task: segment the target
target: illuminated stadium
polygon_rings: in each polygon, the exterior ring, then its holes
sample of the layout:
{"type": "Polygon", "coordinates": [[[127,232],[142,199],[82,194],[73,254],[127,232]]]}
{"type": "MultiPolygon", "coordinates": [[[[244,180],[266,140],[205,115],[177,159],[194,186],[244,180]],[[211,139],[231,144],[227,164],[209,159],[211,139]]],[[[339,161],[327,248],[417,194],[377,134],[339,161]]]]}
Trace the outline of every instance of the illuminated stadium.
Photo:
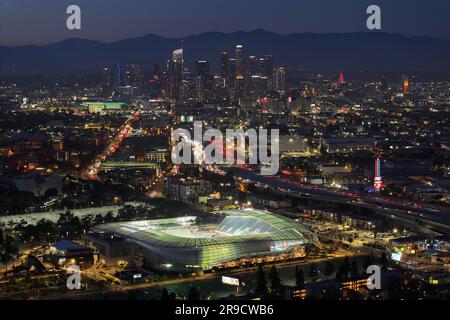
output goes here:
{"type": "Polygon", "coordinates": [[[313,233],[298,222],[268,212],[251,209],[233,210],[221,212],[224,216],[218,224],[197,224],[195,216],[166,219],[122,222],[100,225],[93,228],[92,232],[87,238],[93,242],[103,256],[110,259],[138,256],[145,258],[145,263],[156,269],[168,269],[176,271],[195,270],[205,270],[243,259],[258,259],[290,254],[294,252],[305,252],[305,246],[318,240],[313,233]]]}

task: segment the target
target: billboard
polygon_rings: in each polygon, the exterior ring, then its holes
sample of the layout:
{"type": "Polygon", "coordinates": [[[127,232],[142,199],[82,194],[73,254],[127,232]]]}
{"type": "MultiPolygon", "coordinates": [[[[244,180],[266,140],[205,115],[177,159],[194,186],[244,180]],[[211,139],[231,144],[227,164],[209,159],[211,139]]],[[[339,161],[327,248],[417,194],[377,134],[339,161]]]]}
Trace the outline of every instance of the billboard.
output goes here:
{"type": "Polygon", "coordinates": [[[401,260],[402,254],[401,252],[393,252],[391,255],[391,260],[398,262],[402,261],[401,260]]]}
{"type": "Polygon", "coordinates": [[[225,284],[236,286],[239,286],[240,284],[240,280],[237,278],[230,277],[226,276],[222,276],[222,283],[225,284]]]}

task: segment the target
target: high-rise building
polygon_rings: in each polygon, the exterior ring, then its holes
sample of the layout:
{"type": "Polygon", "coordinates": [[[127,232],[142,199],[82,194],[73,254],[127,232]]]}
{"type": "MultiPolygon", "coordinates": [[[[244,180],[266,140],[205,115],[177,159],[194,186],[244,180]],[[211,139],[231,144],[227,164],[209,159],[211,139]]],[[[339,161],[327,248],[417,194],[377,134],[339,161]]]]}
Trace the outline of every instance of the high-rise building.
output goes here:
{"type": "Polygon", "coordinates": [[[407,78],[405,78],[403,82],[403,93],[406,94],[409,92],[409,79],[407,78]]]}
{"type": "Polygon", "coordinates": [[[169,76],[169,85],[170,97],[176,100],[180,99],[180,92],[183,76],[184,63],[183,56],[183,49],[177,49],[173,51],[172,58],[169,63],[169,68],[168,72],[169,76]]]}
{"type": "Polygon", "coordinates": [[[235,73],[236,78],[245,76],[244,75],[243,54],[243,46],[241,45],[236,45],[235,51],[236,67],[236,75],[235,73]]]}
{"type": "Polygon", "coordinates": [[[265,55],[264,57],[260,59],[260,66],[261,74],[266,77],[272,80],[273,74],[274,63],[272,55],[265,55]]]}
{"type": "Polygon", "coordinates": [[[117,65],[109,66],[105,67],[102,71],[102,90],[105,96],[110,96],[118,93],[118,90],[121,85],[123,85],[121,67],[118,63],[117,65]]]}
{"type": "Polygon", "coordinates": [[[252,55],[253,56],[249,56],[247,64],[247,71],[249,76],[252,77],[250,76],[256,75],[260,73],[259,70],[257,57],[252,55]]]}
{"type": "Polygon", "coordinates": [[[160,80],[161,76],[160,72],[160,68],[158,64],[155,64],[154,66],[153,75],[153,79],[156,80],[160,80]]]}
{"type": "Polygon", "coordinates": [[[208,61],[204,60],[200,60],[196,62],[196,72],[197,76],[205,77],[206,76],[210,73],[210,66],[208,61]]]}
{"type": "Polygon", "coordinates": [[[274,72],[273,82],[274,84],[274,90],[280,94],[280,95],[284,94],[286,89],[285,86],[285,77],[286,73],[284,68],[280,67],[281,68],[276,68],[274,72]]]}
{"type": "Polygon", "coordinates": [[[200,60],[196,62],[196,79],[195,83],[196,93],[196,98],[197,102],[205,102],[209,99],[207,98],[212,96],[213,84],[213,80],[210,75],[210,71],[209,62],[205,60],[200,60]]]}
{"type": "Polygon", "coordinates": [[[138,92],[142,90],[143,84],[143,76],[141,67],[137,64],[129,64],[125,66],[124,81],[126,86],[129,86],[133,88],[136,88],[138,92]]]}
{"type": "Polygon", "coordinates": [[[236,59],[232,58],[233,59],[229,59],[229,78],[232,82],[233,81],[236,79],[236,59]]]}
{"type": "Polygon", "coordinates": [[[225,79],[228,79],[229,75],[229,56],[227,52],[222,52],[221,55],[220,59],[221,67],[221,77],[225,79]]]}
{"type": "Polygon", "coordinates": [[[114,69],[115,87],[119,88],[122,84],[122,70],[120,64],[117,64],[114,69]]]}
{"type": "Polygon", "coordinates": [[[105,96],[111,96],[114,90],[115,84],[115,71],[114,67],[105,67],[102,71],[102,91],[105,96]]]}

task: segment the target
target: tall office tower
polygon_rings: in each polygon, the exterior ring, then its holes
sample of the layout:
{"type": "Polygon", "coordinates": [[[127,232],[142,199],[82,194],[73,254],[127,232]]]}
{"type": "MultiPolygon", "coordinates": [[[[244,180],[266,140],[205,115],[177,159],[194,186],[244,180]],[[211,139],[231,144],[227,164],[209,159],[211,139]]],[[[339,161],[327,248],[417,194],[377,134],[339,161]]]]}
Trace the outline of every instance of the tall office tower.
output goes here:
{"type": "Polygon", "coordinates": [[[143,83],[143,76],[141,67],[137,64],[129,64],[125,66],[124,81],[126,86],[129,86],[137,89],[139,92],[142,91],[143,83]]]}
{"type": "Polygon", "coordinates": [[[260,73],[259,70],[257,57],[255,56],[249,56],[247,66],[247,71],[249,76],[256,75],[260,73]]]}
{"type": "Polygon", "coordinates": [[[210,72],[210,66],[208,61],[204,60],[200,60],[196,62],[196,72],[197,76],[206,77],[210,72]]]}
{"type": "Polygon", "coordinates": [[[232,82],[233,81],[236,79],[236,59],[232,59],[234,58],[230,59],[229,60],[229,78],[232,82]]]}
{"type": "Polygon", "coordinates": [[[406,76],[403,81],[403,93],[406,94],[409,92],[409,80],[406,76]]]}
{"type": "Polygon", "coordinates": [[[172,58],[169,62],[169,71],[168,69],[170,85],[169,91],[170,97],[176,100],[180,99],[180,92],[183,76],[184,63],[183,56],[183,49],[177,49],[173,51],[172,58]]]}
{"type": "Polygon", "coordinates": [[[221,52],[220,62],[221,66],[221,77],[225,79],[228,79],[229,75],[229,56],[227,52],[221,52]]]}
{"type": "Polygon", "coordinates": [[[153,75],[153,79],[156,80],[160,80],[161,76],[160,72],[160,68],[158,64],[155,64],[154,66],[153,75]]]}
{"type": "Polygon", "coordinates": [[[261,73],[264,77],[265,76],[270,79],[273,77],[273,71],[274,65],[273,56],[271,55],[266,55],[258,61],[260,61],[260,67],[261,73]]]}
{"type": "Polygon", "coordinates": [[[120,64],[117,64],[114,69],[114,83],[116,88],[120,87],[122,84],[122,72],[120,64]]]}
{"type": "Polygon", "coordinates": [[[190,103],[197,100],[196,97],[197,93],[196,89],[196,80],[198,80],[190,75],[186,75],[184,76],[181,84],[180,95],[180,100],[184,103],[190,103]]]}
{"type": "Polygon", "coordinates": [[[198,102],[206,102],[211,95],[212,88],[213,82],[212,84],[212,79],[210,76],[210,69],[209,62],[205,60],[200,60],[196,62],[196,82],[195,80],[196,100],[198,102]]]}
{"type": "Polygon", "coordinates": [[[236,45],[235,51],[236,67],[236,75],[235,73],[236,78],[242,78],[244,75],[243,56],[243,46],[241,45],[236,45]]]}
{"type": "Polygon", "coordinates": [[[286,90],[285,85],[285,79],[286,73],[284,68],[280,67],[281,68],[276,68],[274,72],[273,82],[274,84],[274,90],[280,94],[281,95],[283,95],[284,94],[286,90]]]}
{"type": "Polygon", "coordinates": [[[115,72],[115,68],[113,67],[105,67],[102,71],[102,91],[104,96],[110,96],[113,94],[115,86],[115,78],[114,80],[115,72]]]}

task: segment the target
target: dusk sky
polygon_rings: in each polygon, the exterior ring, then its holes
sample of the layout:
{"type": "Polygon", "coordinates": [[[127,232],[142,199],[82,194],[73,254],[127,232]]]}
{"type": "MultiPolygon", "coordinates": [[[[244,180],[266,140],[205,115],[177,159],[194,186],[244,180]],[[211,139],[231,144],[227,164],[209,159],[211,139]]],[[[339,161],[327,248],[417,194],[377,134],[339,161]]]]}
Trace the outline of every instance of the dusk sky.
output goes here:
{"type": "Polygon", "coordinates": [[[232,32],[239,30],[251,30],[260,28],[284,34],[290,33],[313,32],[319,33],[365,31],[366,16],[365,12],[368,5],[377,4],[382,8],[382,31],[395,32],[410,36],[415,35],[429,35],[435,37],[450,39],[450,1],[446,0],[305,0],[250,0],[234,1],[212,0],[76,0],[0,0],[0,45],[43,44],[62,40],[69,37],[78,37],[104,41],[111,41],[141,36],[150,32],[164,36],[178,37],[210,31],[232,32]],[[82,31],[70,31],[66,29],[66,7],[71,4],[80,5],[82,12],[82,31]]]}

